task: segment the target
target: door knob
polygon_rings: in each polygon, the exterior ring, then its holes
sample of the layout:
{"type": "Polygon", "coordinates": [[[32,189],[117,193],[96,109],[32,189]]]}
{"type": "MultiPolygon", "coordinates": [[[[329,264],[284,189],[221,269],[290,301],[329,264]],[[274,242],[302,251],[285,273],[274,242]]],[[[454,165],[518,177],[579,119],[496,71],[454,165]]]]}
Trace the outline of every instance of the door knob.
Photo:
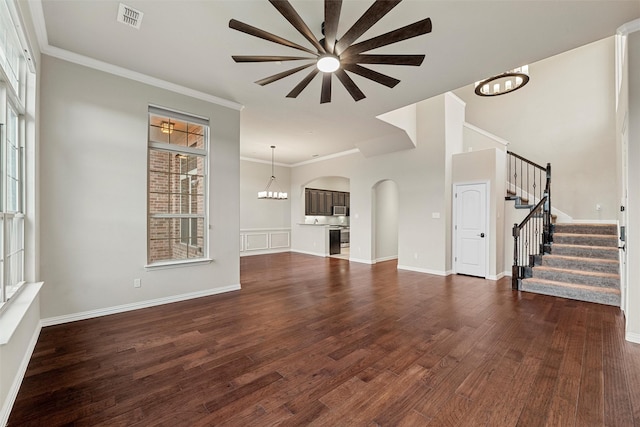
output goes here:
{"type": "Polygon", "coordinates": [[[480,236],[482,238],[486,237],[485,236],[485,234],[484,233],[480,233],[479,237],[480,236]]]}

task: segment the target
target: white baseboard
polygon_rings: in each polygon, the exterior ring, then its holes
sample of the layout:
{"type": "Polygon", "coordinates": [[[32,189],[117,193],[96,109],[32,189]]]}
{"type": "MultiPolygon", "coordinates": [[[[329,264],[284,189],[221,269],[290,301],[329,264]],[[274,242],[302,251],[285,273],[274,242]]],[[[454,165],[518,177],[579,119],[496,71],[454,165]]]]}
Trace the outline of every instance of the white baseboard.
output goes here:
{"type": "Polygon", "coordinates": [[[250,256],[257,255],[273,254],[277,253],[290,252],[290,248],[283,248],[281,249],[275,249],[255,250],[247,251],[247,250],[240,252],[240,257],[250,256]]]}
{"type": "Polygon", "coordinates": [[[637,333],[627,332],[625,337],[626,341],[628,341],[634,343],[640,344],[640,334],[637,333]]]}
{"type": "Polygon", "coordinates": [[[379,258],[378,257],[375,261],[377,264],[377,262],[381,262],[393,260],[397,260],[398,258],[397,254],[392,256],[385,257],[379,258]]]}
{"type": "Polygon", "coordinates": [[[1,410],[0,411],[0,426],[5,426],[8,422],[9,416],[14,404],[22,382],[24,378],[30,360],[38,340],[42,327],[42,323],[40,322],[34,332],[18,369],[16,373],[8,393],[1,410]]]}
{"type": "Polygon", "coordinates": [[[417,272],[435,275],[442,276],[446,276],[450,273],[446,271],[442,271],[427,269],[415,267],[402,265],[398,265],[397,268],[399,270],[404,270],[417,272]]]}
{"type": "MultiPolygon", "coordinates": [[[[494,276],[495,275],[488,275],[487,278],[488,280],[492,280],[495,281],[499,280],[504,277],[505,277],[506,273],[505,272],[501,272],[494,276]]],[[[510,274],[509,275],[510,277],[510,274]]]]}
{"type": "Polygon", "coordinates": [[[501,272],[502,277],[512,277],[512,272],[510,269],[509,271],[504,271],[502,274],[501,272]]]}
{"type": "Polygon", "coordinates": [[[94,310],[42,319],[41,323],[43,327],[56,325],[65,323],[93,318],[145,308],[176,302],[224,293],[234,291],[241,290],[240,284],[223,287],[162,298],[151,300],[94,310]]]}
{"type": "Polygon", "coordinates": [[[376,261],[374,260],[361,259],[357,258],[350,257],[349,260],[351,262],[363,263],[364,264],[372,265],[376,263],[376,261]]]}

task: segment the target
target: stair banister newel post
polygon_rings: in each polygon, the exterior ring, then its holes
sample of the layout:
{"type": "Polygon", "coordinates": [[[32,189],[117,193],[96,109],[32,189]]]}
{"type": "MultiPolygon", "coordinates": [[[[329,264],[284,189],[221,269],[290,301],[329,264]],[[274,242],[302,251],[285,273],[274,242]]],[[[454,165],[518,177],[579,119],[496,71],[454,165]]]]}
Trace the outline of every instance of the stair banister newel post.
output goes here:
{"type": "Polygon", "coordinates": [[[544,213],[544,220],[543,243],[543,251],[547,253],[550,249],[550,246],[553,241],[553,229],[551,215],[552,217],[551,206],[551,164],[547,162],[546,169],[546,180],[545,193],[547,200],[545,204],[544,213]]]}
{"type": "Polygon", "coordinates": [[[515,223],[512,230],[512,234],[514,238],[514,261],[512,267],[512,290],[519,290],[519,281],[520,277],[519,268],[519,264],[518,260],[519,256],[518,249],[519,241],[519,237],[520,231],[517,223],[515,223]]]}

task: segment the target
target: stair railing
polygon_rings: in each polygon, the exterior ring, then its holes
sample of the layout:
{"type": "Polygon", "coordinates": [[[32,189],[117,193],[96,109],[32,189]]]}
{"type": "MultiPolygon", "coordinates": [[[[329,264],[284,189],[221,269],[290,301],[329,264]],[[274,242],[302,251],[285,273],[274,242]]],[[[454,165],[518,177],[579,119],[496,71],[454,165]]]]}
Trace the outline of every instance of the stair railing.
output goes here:
{"type": "Polygon", "coordinates": [[[507,152],[508,156],[508,186],[507,191],[509,199],[514,199],[521,204],[528,205],[531,209],[529,213],[520,224],[514,224],[512,231],[514,242],[514,260],[512,268],[512,289],[520,289],[521,280],[528,276],[537,256],[550,252],[550,246],[553,240],[553,227],[551,217],[551,166],[549,162],[545,168],[523,157],[511,152],[507,152]]]}
{"type": "Polygon", "coordinates": [[[533,206],[540,201],[546,188],[547,168],[539,165],[513,152],[507,151],[507,174],[508,178],[507,187],[507,193],[513,198],[520,198],[521,202],[533,206]]]}

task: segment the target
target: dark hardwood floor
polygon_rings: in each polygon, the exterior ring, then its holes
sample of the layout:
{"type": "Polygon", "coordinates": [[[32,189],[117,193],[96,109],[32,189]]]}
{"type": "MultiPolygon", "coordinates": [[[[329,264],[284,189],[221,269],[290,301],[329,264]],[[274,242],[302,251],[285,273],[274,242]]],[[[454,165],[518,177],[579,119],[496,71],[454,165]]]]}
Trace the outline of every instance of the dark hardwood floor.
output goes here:
{"type": "Polygon", "coordinates": [[[43,329],[10,418],[9,426],[258,426],[281,425],[354,426],[456,426],[640,426],[640,346],[624,341],[624,319],[619,308],[512,291],[507,278],[497,282],[462,276],[440,277],[398,270],[393,260],[372,266],[335,259],[285,253],[275,255],[244,257],[241,261],[241,291],[52,327],[43,329]]]}

